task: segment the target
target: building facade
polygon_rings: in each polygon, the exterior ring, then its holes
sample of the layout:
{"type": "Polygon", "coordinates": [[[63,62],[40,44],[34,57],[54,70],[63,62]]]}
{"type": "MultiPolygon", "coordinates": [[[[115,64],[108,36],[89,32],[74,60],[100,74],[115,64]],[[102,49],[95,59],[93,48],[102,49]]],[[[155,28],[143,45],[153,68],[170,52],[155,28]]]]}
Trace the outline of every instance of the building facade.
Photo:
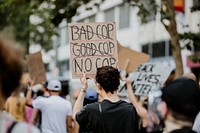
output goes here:
{"type": "MultiPolygon", "coordinates": [[[[115,22],[117,29],[117,39],[121,45],[128,47],[134,50],[144,52],[150,55],[151,59],[149,60],[152,62],[161,63],[170,67],[175,68],[175,64],[172,56],[170,36],[160,21],[162,15],[158,12],[157,14],[150,14],[147,18],[147,23],[142,23],[140,18],[137,14],[139,10],[138,8],[130,5],[122,0],[106,0],[98,6],[93,6],[90,10],[86,10],[84,5],[78,9],[78,15],[73,17],[72,20],[74,22],[111,22],[115,22]]],[[[49,68],[53,70],[50,71],[57,71],[58,78],[70,80],[71,79],[70,70],[70,56],[69,39],[69,35],[66,22],[64,19],[63,22],[59,25],[58,32],[60,36],[54,39],[56,52],[53,54],[56,59],[52,58],[47,62],[49,68]],[[54,61],[54,63],[49,63],[54,61]]],[[[199,27],[200,19],[200,11],[191,12],[191,7],[200,4],[199,0],[176,0],[183,3],[182,10],[176,11],[177,29],[179,33],[183,33],[189,31],[196,33],[200,33],[200,25],[199,27]]],[[[190,68],[186,64],[187,56],[192,54],[193,52],[183,49],[182,52],[182,59],[184,67],[184,72],[189,72],[190,68]]],[[[161,0],[156,0],[157,4],[161,6],[161,0]]],[[[144,0],[144,1],[147,6],[151,4],[144,0]]],[[[98,2],[98,0],[94,0],[93,3],[98,2]]],[[[181,42],[182,47],[185,42],[181,42]]]]}

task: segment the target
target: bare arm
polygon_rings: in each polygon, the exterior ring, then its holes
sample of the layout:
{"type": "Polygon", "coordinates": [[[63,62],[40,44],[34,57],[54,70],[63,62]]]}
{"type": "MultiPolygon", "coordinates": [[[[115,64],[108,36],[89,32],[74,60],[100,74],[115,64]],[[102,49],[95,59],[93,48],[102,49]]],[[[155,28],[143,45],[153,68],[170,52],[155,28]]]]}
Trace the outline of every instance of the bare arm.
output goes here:
{"type": "Polygon", "coordinates": [[[135,96],[133,92],[131,83],[130,79],[127,79],[126,84],[127,86],[128,96],[130,100],[130,101],[135,107],[138,114],[142,120],[142,126],[145,127],[147,126],[148,122],[148,118],[147,109],[144,108],[140,103],[141,102],[138,102],[136,97],[135,96]]]}
{"type": "Polygon", "coordinates": [[[8,103],[9,105],[9,101],[8,98],[4,106],[5,111],[9,112],[9,107],[8,103]]]}
{"type": "Polygon", "coordinates": [[[72,133],[72,116],[67,116],[67,120],[66,121],[68,133],[72,133]]]}
{"type": "Polygon", "coordinates": [[[79,133],[79,128],[80,128],[78,123],[76,123],[78,122],[74,120],[74,124],[73,133],[79,133]]]}
{"type": "Polygon", "coordinates": [[[30,120],[31,124],[35,124],[36,122],[36,120],[38,116],[39,110],[38,109],[34,109],[31,117],[31,122],[30,120]]]}
{"type": "Polygon", "coordinates": [[[32,88],[34,84],[35,80],[34,82],[34,78],[32,81],[32,78],[29,82],[28,87],[28,91],[26,97],[26,104],[32,106],[32,88]]]}
{"type": "Polygon", "coordinates": [[[79,80],[81,80],[82,88],[76,101],[74,105],[72,116],[75,121],[75,116],[77,112],[78,112],[82,109],[83,105],[83,103],[85,95],[88,85],[86,77],[86,73],[84,71],[83,77],[79,80]]]}
{"type": "Polygon", "coordinates": [[[26,96],[26,104],[30,106],[32,106],[32,90],[33,89],[29,88],[26,96]]]}

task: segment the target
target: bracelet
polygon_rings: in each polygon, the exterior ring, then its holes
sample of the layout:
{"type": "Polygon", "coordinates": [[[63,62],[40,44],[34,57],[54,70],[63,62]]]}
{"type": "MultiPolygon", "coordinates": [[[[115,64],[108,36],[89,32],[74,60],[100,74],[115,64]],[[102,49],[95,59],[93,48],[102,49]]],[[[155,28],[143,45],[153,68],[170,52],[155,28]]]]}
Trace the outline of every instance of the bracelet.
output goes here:
{"type": "Polygon", "coordinates": [[[86,91],[82,86],[81,91],[85,93],[86,93],[86,91]]]}

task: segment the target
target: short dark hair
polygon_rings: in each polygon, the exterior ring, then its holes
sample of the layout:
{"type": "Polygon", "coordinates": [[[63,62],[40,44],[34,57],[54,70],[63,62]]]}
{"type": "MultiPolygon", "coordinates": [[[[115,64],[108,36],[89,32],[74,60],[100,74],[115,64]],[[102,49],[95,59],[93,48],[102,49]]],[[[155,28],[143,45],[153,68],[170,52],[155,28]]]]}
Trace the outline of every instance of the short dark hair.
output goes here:
{"type": "Polygon", "coordinates": [[[111,92],[113,95],[114,91],[116,91],[117,90],[120,83],[120,74],[118,70],[118,69],[115,68],[111,66],[104,66],[100,68],[97,68],[96,79],[97,83],[98,83],[102,86],[106,93],[111,92]]]}
{"type": "Polygon", "coordinates": [[[0,35],[0,81],[0,93],[2,93],[3,97],[6,98],[10,96],[13,91],[15,91],[20,84],[20,80],[22,75],[23,70],[22,57],[22,50],[14,44],[14,43],[7,40],[6,40],[4,36],[0,35]]]}
{"type": "Polygon", "coordinates": [[[190,79],[184,77],[180,77],[170,83],[162,88],[162,98],[166,103],[169,109],[170,109],[173,114],[174,118],[181,120],[188,120],[193,121],[200,109],[200,103],[199,105],[200,97],[200,90],[198,84],[194,81],[190,79]]]}

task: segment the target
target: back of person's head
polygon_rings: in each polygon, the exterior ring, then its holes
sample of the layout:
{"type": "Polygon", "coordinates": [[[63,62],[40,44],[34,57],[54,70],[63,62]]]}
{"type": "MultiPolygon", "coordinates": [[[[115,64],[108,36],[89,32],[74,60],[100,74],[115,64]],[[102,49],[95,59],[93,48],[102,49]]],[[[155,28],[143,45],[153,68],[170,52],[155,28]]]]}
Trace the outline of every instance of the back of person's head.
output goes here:
{"type": "Polygon", "coordinates": [[[100,68],[97,68],[96,79],[97,83],[99,83],[102,88],[103,86],[103,90],[104,89],[106,93],[110,93],[109,92],[113,94],[115,90],[116,91],[117,90],[120,83],[120,74],[118,70],[118,69],[115,68],[111,66],[104,66],[100,68]]]}
{"type": "Polygon", "coordinates": [[[193,73],[189,72],[190,73],[184,73],[182,76],[182,77],[186,77],[187,78],[195,81],[196,83],[196,79],[197,80],[195,75],[193,73]]]}
{"type": "Polygon", "coordinates": [[[96,92],[97,91],[91,88],[88,88],[86,92],[86,95],[85,96],[83,105],[84,105],[96,102],[98,101],[98,93],[96,92]]]}
{"type": "Polygon", "coordinates": [[[187,78],[182,77],[173,81],[164,87],[163,86],[162,93],[162,97],[163,99],[166,103],[173,117],[178,120],[188,121],[192,122],[195,118],[200,109],[200,91],[199,87],[196,82],[192,80],[187,78]]]}
{"type": "Polygon", "coordinates": [[[61,91],[61,82],[58,80],[52,79],[54,80],[51,80],[48,82],[47,89],[51,91],[59,91],[57,92],[61,91]]]}
{"type": "Polygon", "coordinates": [[[15,91],[20,84],[20,80],[22,75],[23,70],[22,59],[22,50],[12,42],[7,40],[1,35],[0,36],[0,92],[2,96],[4,99],[10,96],[13,91],[15,91]]]}

